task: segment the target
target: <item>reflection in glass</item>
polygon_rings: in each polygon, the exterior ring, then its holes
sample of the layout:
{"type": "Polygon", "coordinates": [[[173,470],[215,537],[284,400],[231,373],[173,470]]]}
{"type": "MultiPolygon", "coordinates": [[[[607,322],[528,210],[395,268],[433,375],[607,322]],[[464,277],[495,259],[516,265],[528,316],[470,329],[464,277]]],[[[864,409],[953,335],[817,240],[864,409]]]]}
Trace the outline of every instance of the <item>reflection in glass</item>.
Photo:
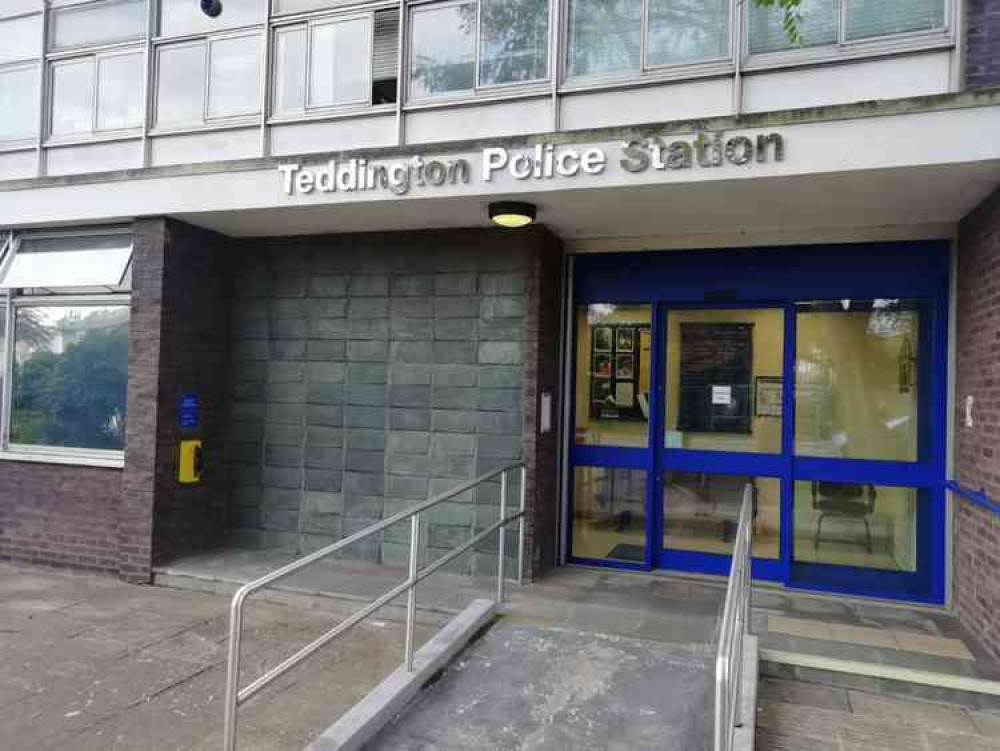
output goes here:
{"type": "Polygon", "coordinates": [[[53,48],[60,49],[141,39],[145,35],[148,12],[146,0],[112,0],[108,2],[92,3],[80,6],[53,9],[50,22],[52,26],[51,36],[53,48]]]}
{"type": "Polygon", "coordinates": [[[256,112],[259,108],[259,39],[255,36],[238,38],[216,40],[211,43],[210,57],[211,61],[209,89],[209,100],[208,113],[210,117],[222,117],[256,112]]]}
{"type": "Polygon", "coordinates": [[[474,2],[454,6],[422,8],[412,14],[409,95],[416,98],[436,94],[474,89],[475,80],[475,35],[477,19],[477,7],[474,2]]]}
{"type": "Polygon", "coordinates": [[[910,488],[810,481],[796,481],[795,486],[794,509],[794,561],[811,562],[913,573],[917,567],[917,506],[919,490],[910,488]]]}
{"type": "Polygon", "coordinates": [[[140,54],[130,54],[103,58],[98,60],[98,108],[97,127],[101,130],[108,130],[138,127],[142,123],[143,93],[143,66],[140,54]]]}
{"type": "Polygon", "coordinates": [[[672,310],[668,313],[666,379],[667,384],[665,448],[778,454],[781,450],[783,349],[784,345],[784,312],[779,309],[733,309],[729,310],[672,310]]]}
{"type": "Polygon", "coordinates": [[[58,63],[52,66],[52,116],[51,133],[55,135],[89,132],[93,129],[92,116],[94,81],[94,59],[89,57],[78,62],[68,63],[58,63]]]}
{"type": "Polygon", "coordinates": [[[0,70],[0,140],[10,140],[30,138],[36,135],[38,130],[39,97],[38,68],[34,64],[29,67],[6,70],[0,70]]]}
{"type": "Polygon", "coordinates": [[[367,101],[369,97],[368,68],[366,61],[371,58],[369,18],[359,18],[315,26],[312,30],[309,93],[309,107],[328,106],[352,102],[367,101]]]}
{"type": "Polygon", "coordinates": [[[861,39],[885,35],[941,28],[944,24],[944,0],[846,0],[846,38],[850,40],[861,39]]]}
{"type": "Polygon", "coordinates": [[[539,80],[546,77],[548,49],[548,0],[482,0],[483,16],[481,24],[481,51],[480,86],[539,80]]]}
{"type": "Polygon", "coordinates": [[[638,72],[640,68],[642,11],[642,0],[571,0],[569,4],[567,76],[574,77],[638,72]]]}
{"type": "Polygon", "coordinates": [[[918,367],[921,344],[921,320],[925,306],[922,302],[890,299],[869,301],[848,300],[800,304],[797,319],[797,344],[795,410],[795,451],[802,455],[857,459],[915,461],[918,457],[919,400],[918,395],[918,367]]]}
{"type": "Polygon", "coordinates": [[[648,304],[627,306],[603,304],[579,306],[577,313],[576,398],[576,444],[585,445],[619,446],[641,448],[648,446],[651,351],[651,308],[648,304]]]}
{"type": "Polygon", "coordinates": [[[0,39],[4,40],[0,48],[0,63],[39,58],[42,53],[42,14],[0,21],[0,39]]]}
{"type": "Polygon", "coordinates": [[[14,329],[14,360],[10,443],[15,444],[113,450],[123,450],[125,435],[129,308],[124,305],[99,306],[53,306],[23,307],[16,310],[14,329]]]}
{"type": "Polygon", "coordinates": [[[739,516],[745,485],[753,485],[756,498],[753,517],[753,558],[778,559],[780,549],[780,481],[775,478],[754,477],[693,472],[670,471],[664,474],[663,490],[664,548],[669,549],[728,555],[732,554],[739,523],[739,516]]]}
{"type": "Polygon", "coordinates": [[[157,80],[157,109],[156,120],[158,125],[171,124],[192,124],[202,122],[204,117],[204,83],[206,72],[206,49],[204,44],[199,44],[170,47],[160,47],[158,55],[159,64],[157,80]]]}
{"type": "Polygon", "coordinates": [[[276,63],[274,105],[275,111],[279,113],[300,111],[304,109],[305,102],[307,55],[307,28],[303,26],[289,29],[280,29],[275,32],[275,51],[276,63]]]}
{"type": "Polygon", "coordinates": [[[802,38],[800,44],[792,43],[782,25],[784,11],[776,5],[772,7],[761,7],[754,4],[749,5],[749,47],[751,53],[764,53],[803,47],[815,46],[836,43],[838,39],[839,19],[839,0],[803,0],[800,8],[801,18],[799,29],[802,38]]]}
{"type": "Polygon", "coordinates": [[[573,503],[573,556],[582,558],[615,560],[642,564],[645,559],[646,548],[645,541],[646,475],[644,471],[595,467],[576,467],[573,503]]]}
{"type": "Polygon", "coordinates": [[[649,0],[647,60],[650,65],[678,64],[725,56],[728,47],[729,0],[649,0]]]}

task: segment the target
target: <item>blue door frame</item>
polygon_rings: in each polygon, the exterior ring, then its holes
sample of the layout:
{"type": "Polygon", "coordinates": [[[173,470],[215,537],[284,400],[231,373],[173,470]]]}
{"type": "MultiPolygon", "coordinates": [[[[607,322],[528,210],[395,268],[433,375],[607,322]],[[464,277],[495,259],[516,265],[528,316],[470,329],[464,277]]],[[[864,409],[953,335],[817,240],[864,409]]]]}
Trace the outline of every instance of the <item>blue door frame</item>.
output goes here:
{"type": "Polygon", "coordinates": [[[572,555],[572,522],[569,529],[570,560],[618,568],[645,570],[660,568],[719,575],[728,574],[729,556],[662,549],[662,474],[669,469],[779,478],[781,485],[780,559],[754,559],[754,575],[795,588],[932,603],[945,601],[945,498],[949,244],[943,241],[787,248],[594,255],[577,258],[573,299],[577,306],[600,303],[653,305],[649,449],[573,445],[569,453],[570,465],[633,469],[646,472],[646,559],[642,564],[577,558],[572,555]],[[920,420],[918,462],[905,462],[799,457],[794,455],[794,381],[797,300],[924,299],[930,316],[922,316],[917,382],[920,420]],[[664,448],[665,335],[670,309],[766,308],[784,309],[783,418],[781,453],[768,455],[664,448]],[[918,488],[916,574],[793,561],[793,494],[795,480],[863,483],[918,488]]]}

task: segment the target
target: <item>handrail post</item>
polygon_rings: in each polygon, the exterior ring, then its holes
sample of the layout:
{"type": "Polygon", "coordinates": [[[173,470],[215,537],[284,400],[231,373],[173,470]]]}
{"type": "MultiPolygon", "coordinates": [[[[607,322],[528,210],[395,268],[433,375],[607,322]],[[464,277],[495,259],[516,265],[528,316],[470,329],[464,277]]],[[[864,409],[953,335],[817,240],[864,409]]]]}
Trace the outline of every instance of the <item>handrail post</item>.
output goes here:
{"type": "Polygon", "coordinates": [[[519,509],[521,514],[519,521],[518,560],[518,586],[523,586],[524,562],[525,536],[526,487],[527,471],[526,466],[522,465],[520,472],[520,505],[519,509]]]}
{"type": "Polygon", "coordinates": [[[409,558],[409,589],[407,595],[407,614],[405,644],[405,665],[408,672],[413,672],[414,631],[416,608],[416,583],[420,537],[420,514],[418,513],[411,517],[410,551],[409,558]]]}
{"type": "Polygon", "coordinates": [[[236,596],[231,606],[227,664],[227,671],[224,715],[224,751],[235,751],[236,737],[236,721],[240,655],[240,644],[243,613],[242,608],[244,600],[236,596]]]}
{"type": "MultiPolygon", "coordinates": [[[[498,605],[503,603],[505,594],[505,554],[506,526],[503,523],[499,528],[498,557],[498,576],[496,596],[496,602],[498,605]]],[[[506,506],[507,484],[508,473],[505,470],[501,475],[500,514],[500,521],[503,522],[506,516],[506,506]]]]}

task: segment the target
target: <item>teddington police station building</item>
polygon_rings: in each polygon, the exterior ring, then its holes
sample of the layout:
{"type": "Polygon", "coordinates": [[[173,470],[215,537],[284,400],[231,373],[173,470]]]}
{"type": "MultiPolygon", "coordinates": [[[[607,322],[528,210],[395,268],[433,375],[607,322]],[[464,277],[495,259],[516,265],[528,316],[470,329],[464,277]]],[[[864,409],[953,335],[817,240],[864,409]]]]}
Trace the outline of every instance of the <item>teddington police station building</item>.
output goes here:
{"type": "MultiPolygon", "coordinates": [[[[1000,171],[1000,9],[986,0],[812,0],[804,4],[797,40],[783,32],[781,12],[734,0],[226,0],[219,18],[204,17],[194,0],[4,0],[0,19],[0,559],[98,571],[147,582],[157,567],[211,549],[309,552],[502,465],[527,464],[527,576],[570,564],[715,576],[727,574],[742,487],[755,487],[754,574],[773,586],[952,608],[995,655],[1000,655],[1000,171]]],[[[457,498],[426,519],[426,556],[496,521],[498,497],[488,488],[457,498]]],[[[387,534],[357,554],[387,566],[407,561],[408,539],[387,534]]],[[[496,553],[486,547],[461,565],[473,573],[496,553]]]]}

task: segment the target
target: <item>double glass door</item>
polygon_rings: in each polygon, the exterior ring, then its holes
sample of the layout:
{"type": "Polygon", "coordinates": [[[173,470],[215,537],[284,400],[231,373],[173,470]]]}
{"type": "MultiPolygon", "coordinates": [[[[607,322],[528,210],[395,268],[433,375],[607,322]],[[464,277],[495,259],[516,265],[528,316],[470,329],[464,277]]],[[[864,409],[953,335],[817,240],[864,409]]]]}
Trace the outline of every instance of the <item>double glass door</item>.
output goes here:
{"type": "Polygon", "coordinates": [[[926,301],[917,299],[783,301],[741,304],[601,303],[577,306],[575,326],[575,429],[572,452],[571,558],[640,569],[663,568],[714,574],[727,574],[744,487],[754,488],[753,549],[755,576],[801,587],[932,600],[930,542],[940,502],[930,444],[932,311],[926,301]]]}

